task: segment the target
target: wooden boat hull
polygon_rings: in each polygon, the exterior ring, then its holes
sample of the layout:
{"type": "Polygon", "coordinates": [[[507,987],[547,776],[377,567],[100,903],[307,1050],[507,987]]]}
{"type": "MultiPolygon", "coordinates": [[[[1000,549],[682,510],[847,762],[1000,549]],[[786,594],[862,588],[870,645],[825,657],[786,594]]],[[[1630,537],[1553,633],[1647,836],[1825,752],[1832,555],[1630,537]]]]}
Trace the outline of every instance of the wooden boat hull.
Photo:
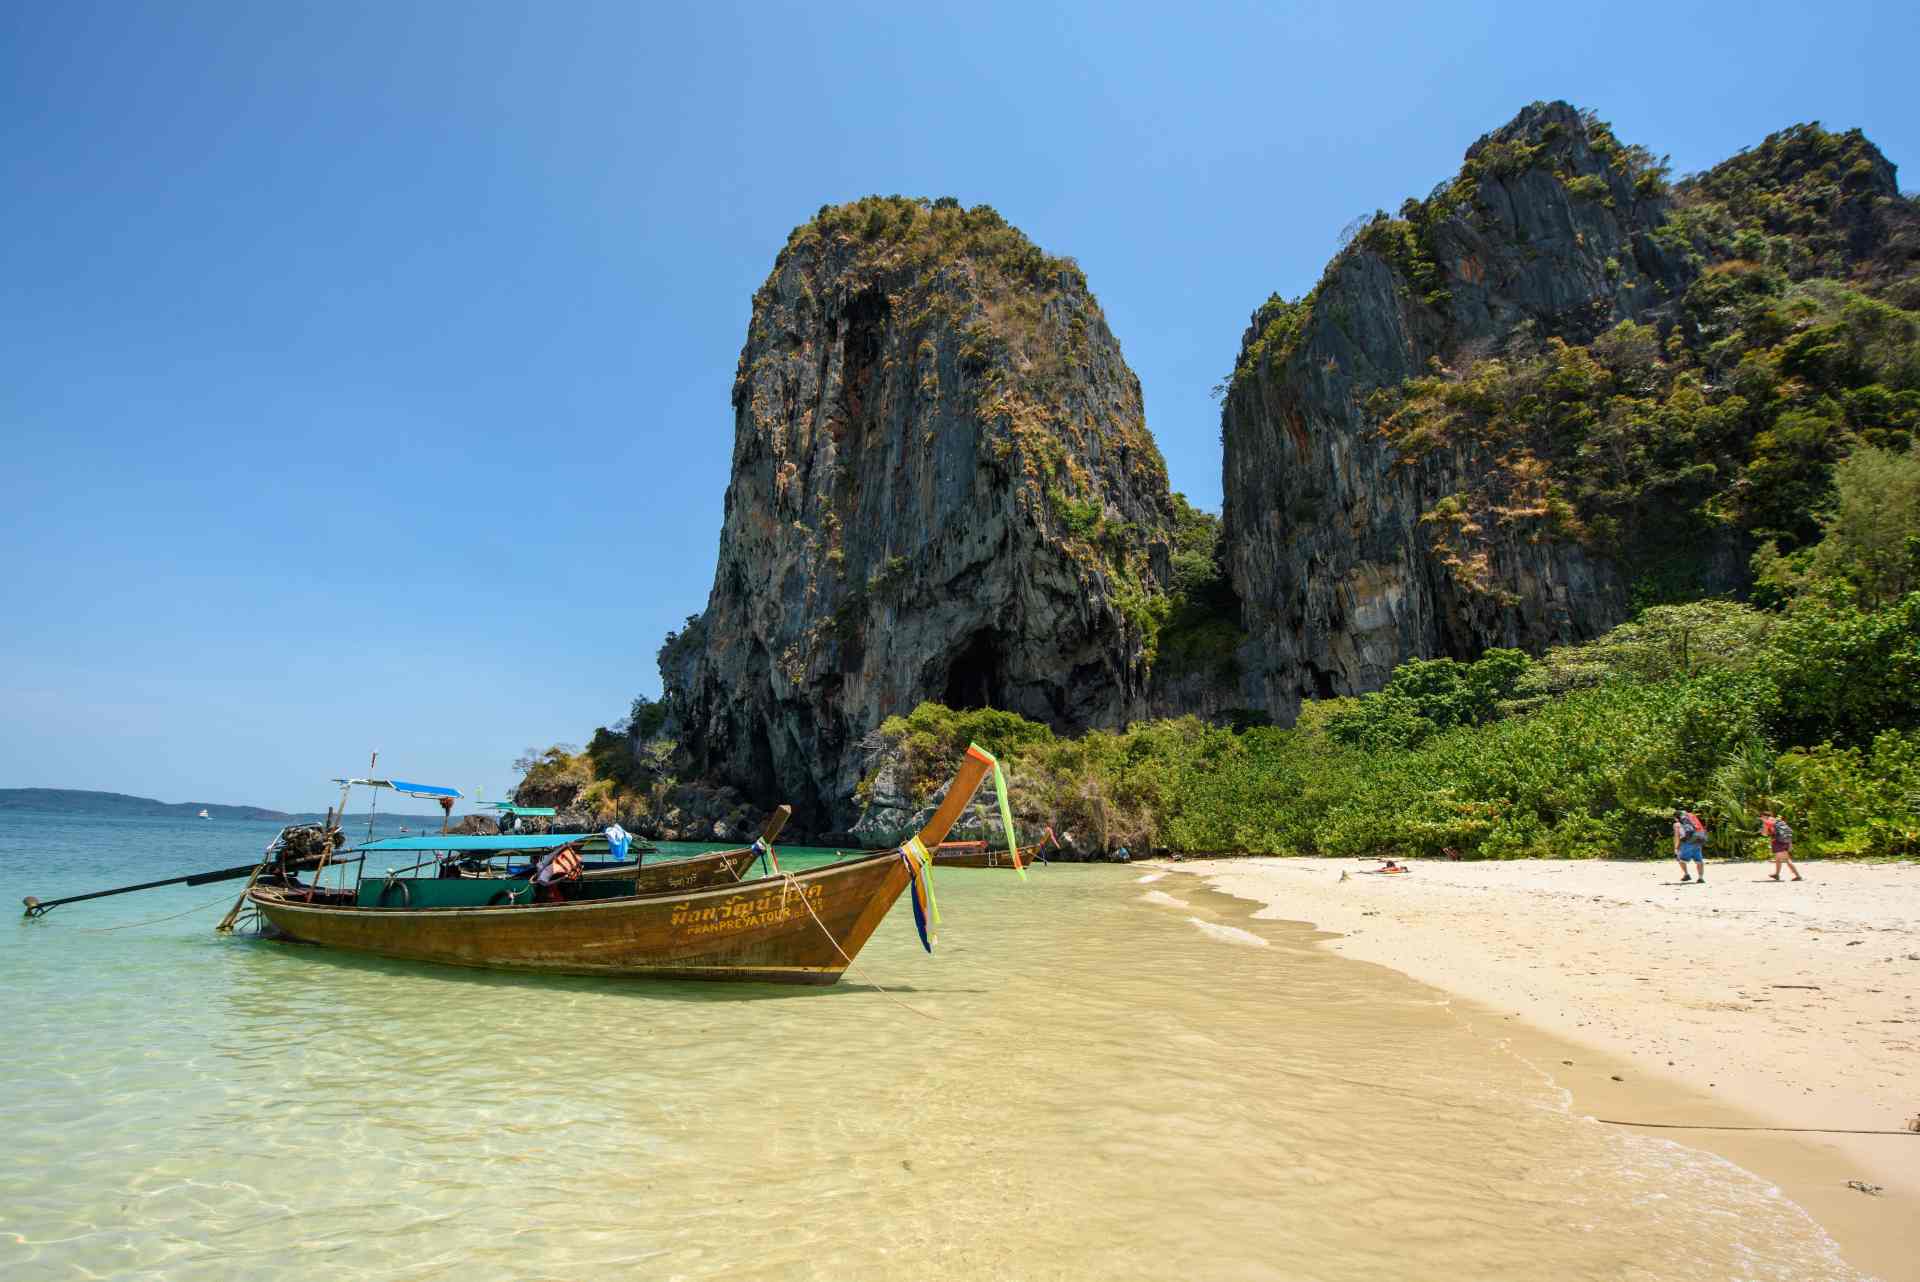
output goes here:
{"type": "Polygon", "coordinates": [[[909,869],[897,851],[884,851],[794,874],[676,892],[544,905],[434,909],[383,909],[301,902],[299,890],[258,885],[247,893],[252,904],[284,936],[309,943],[395,959],[562,974],[591,974],[663,979],[746,980],[806,984],[834,984],[909,882],[909,869]]]}

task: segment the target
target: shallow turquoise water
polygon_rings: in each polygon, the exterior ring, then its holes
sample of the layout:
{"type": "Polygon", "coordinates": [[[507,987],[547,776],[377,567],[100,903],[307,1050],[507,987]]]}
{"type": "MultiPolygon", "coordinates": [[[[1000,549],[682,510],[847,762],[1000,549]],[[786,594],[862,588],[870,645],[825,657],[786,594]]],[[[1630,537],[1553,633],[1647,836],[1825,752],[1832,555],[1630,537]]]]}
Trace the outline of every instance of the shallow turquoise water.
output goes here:
{"type": "MultiPolygon", "coordinates": [[[[1708,1155],[1596,1125],[1568,1112],[1564,1095],[1425,987],[1314,948],[1304,928],[1249,920],[1246,906],[1128,868],[1051,865],[1022,883],[1005,871],[940,871],[944,926],[935,956],[922,953],[904,904],[887,919],[847,980],[830,990],[547,979],[392,963],[210,933],[238,885],[163,890],[73,906],[0,931],[0,1074],[0,1277],[8,1278],[1127,1278],[1852,1278],[1822,1233],[1764,1182],[1708,1155]]],[[[275,826],[0,814],[0,890],[44,897],[249,860],[275,826]]]]}

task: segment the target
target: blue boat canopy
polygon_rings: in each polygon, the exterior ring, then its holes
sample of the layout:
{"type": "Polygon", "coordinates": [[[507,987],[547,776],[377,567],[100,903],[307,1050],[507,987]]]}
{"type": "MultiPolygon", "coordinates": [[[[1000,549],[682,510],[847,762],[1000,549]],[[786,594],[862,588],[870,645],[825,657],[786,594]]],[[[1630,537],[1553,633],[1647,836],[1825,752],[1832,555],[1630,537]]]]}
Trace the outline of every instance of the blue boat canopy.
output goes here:
{"type": "Polygon", "coordinates": [[[410,796],[429,799],[460,799],[463,795],[458,789],[397,780],[356,778],[352,779],[335,779],[334,782],[347,785],[389,788],[410,796]]]}
{"type": "Polygon", "coordinates": [[[387,786],[397,791],[413,797],[436,799],[440,798],[459,799],[462,795],[457,789],[395,780],[388,780],[387,786]]]}
{"type": "Polygon", "coordinates": [[[570,843],[600,838],[600,834],[572,833],[513,836],[477,835],[436,835],[382,839],[357,846],[356,850],[370,852],[414,851],[506,851],[551,849],[570,843]]]}

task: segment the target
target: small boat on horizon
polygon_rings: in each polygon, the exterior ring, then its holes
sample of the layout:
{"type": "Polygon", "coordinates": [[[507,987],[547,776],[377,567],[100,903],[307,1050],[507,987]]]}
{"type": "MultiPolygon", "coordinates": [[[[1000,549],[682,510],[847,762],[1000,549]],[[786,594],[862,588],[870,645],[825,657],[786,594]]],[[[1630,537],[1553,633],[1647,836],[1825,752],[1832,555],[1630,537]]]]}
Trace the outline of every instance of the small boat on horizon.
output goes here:
{"type": "Polygon", "coordinates": [[[201,819],[210,819],[211,817],[206,809],[202,808],[198,813],[197,817],[201,819]]]}

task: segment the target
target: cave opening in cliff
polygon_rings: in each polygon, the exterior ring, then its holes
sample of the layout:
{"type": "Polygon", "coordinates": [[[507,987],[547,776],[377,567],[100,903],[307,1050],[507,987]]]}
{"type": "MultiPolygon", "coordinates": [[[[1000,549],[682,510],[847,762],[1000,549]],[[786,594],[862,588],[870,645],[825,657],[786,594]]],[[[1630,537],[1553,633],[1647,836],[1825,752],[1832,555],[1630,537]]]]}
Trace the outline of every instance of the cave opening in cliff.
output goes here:
{"type": "Polygon", "coordinates": [[[842,375],[842,393],[848,423],[862,427],[872,398],[872,386],[875,370],[880,361],[890,309],[886,294],[870,289],[849,302],[844,319],[844,361],[842,375]]]}
{"type": "Polygon", "coordinates": [[[1005,673],[1004,638],[994,630],[984,629],[974,633],[951,663],[941,702],[951,709],[972,710],[1005,706],[1005,673]]]}

